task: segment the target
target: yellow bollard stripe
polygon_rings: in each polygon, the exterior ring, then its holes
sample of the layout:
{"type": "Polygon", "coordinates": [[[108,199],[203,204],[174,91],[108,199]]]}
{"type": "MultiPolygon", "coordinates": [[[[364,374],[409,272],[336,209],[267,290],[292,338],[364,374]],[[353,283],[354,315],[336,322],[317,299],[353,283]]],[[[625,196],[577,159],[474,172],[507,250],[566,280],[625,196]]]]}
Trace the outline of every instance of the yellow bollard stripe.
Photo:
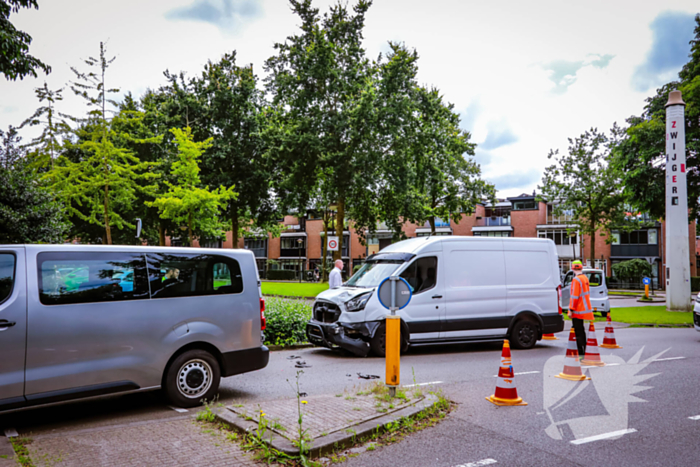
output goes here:
{"type": "Polygon", "coordinates": [[[385,356],[386,362],[386,384],[390,386],[398,386],[400,382],[400,317],[388,315],[386,319],[386,342],[385,356]]]}

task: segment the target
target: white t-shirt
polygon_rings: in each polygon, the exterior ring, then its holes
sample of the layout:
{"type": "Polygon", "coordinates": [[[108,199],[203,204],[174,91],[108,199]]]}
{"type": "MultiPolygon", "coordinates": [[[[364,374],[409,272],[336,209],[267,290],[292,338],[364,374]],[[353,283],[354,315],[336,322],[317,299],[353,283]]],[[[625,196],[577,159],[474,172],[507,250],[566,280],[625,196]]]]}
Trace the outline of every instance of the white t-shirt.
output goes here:
{"type": "Polygon", "coordinates": [[[339,268],[335,267],[330,273],[329,278],[329,288],[341,287],[342,283],[341,271],[339,268]]]}

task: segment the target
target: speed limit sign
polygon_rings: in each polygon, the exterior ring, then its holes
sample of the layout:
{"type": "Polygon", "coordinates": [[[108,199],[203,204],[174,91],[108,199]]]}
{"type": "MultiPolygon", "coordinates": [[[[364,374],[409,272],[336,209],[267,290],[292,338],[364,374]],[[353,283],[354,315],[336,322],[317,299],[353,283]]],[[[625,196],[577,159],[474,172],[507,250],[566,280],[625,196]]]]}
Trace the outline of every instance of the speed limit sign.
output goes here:
{"type": "Polygon", "coordinates": [[[338,251],[338,237],[336,236],[329,236],[328,238],[327,249],[330,251],[338,251]]]}

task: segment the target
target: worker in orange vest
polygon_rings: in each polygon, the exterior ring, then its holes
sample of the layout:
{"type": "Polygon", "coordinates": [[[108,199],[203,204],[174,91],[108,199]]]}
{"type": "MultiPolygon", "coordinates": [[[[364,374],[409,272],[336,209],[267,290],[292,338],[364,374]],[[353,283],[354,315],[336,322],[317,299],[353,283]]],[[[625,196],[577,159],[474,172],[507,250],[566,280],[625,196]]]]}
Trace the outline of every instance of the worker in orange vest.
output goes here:
{"type": "Polygon", "coordinates": [[[593,321],[594,319],[593,310],[590,301],[590,289],[588,277],[582,273],[583,267],[581,261],[573,261],[572,266],[575,275],[571,283],[568,315],[572,320],[572,324],[575,331],[579,356],[582,359],[585,354],[587,339],[584,320],[593,321]]]}

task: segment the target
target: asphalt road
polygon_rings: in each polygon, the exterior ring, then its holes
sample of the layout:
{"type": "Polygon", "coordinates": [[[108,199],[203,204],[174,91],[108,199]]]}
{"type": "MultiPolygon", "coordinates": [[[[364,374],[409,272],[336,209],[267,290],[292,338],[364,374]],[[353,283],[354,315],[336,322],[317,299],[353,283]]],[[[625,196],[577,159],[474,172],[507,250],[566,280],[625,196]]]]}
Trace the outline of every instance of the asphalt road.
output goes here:
{"type": "MultiPolygon", "coordinates": [[[[483,399],[494,392],[501,348],[500,344],[455,345],[413,349],[401,359],[401,384],[429,383],[457,403],[456,410],[438,426],[411,436],[397,445],[381,448],[350,460],[347,465],[457,466],[492,459],[503,465],[700,465],[700,420],[689,419],[700,414],[700,334],[691,328],[676,329],[616,328],[617,340],[624,349],[600,351],[609,366],[587,370],[593,381],[576,383],[553,378],[562,370],[566,343],[564,332],[557,341],[543,341],[530,351],[513,350],[515,380],[519,394],[529,405],[525,407],[496,407],[483,399]],[[593,437],[623,430],[635,430],[616,439],[588,440],[593,437]],[[572,391],[580,391],[577,395],[566,402],[572,391]],[[644,381],[638,375],[653,376],[644,381]],[[646,402],[633,402],[634,396],[646,402]]],[[[377,358],[358,359],[321,349],[272,352],[269,366],[264,370],[223,379],[221,387],[221,400],[226,403],[238,401],[252,402],[294,396],[290,384],[298,370],[291,356],[298,356],[309,365],[301,376],[302,390],[310,396],[341,393],[367,383],[356,373],[383,376],[384,362],[377,358]]],[[[88,430],[106,426],[127,425],[152,420],[191,416],[193,412],[182,414],[168,407],[156,392],[39,409],[0,416],[0,428],[15,427],[20,433],[35,436],[52,433],[88,430]]]]}

